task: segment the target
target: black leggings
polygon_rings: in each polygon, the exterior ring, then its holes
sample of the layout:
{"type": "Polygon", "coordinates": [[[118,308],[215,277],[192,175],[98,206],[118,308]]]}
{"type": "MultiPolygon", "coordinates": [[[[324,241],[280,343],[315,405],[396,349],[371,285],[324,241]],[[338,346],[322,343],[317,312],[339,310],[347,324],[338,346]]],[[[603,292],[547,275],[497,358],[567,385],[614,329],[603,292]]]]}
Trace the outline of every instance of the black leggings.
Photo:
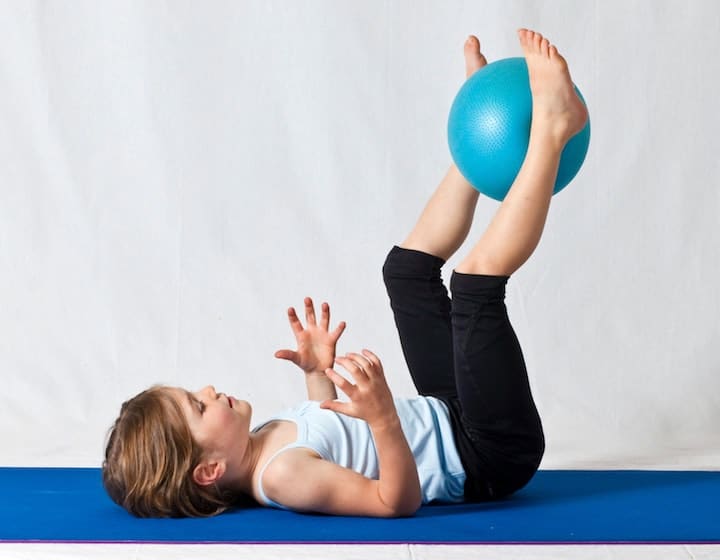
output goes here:
{"type": "Polygon", "coordinates": [[[544,451],[544,438],[541,422],[531,394],[522,351],[508,317],[504,300],[507,277],[453,273],[450,284],[452,301],[441,279],[442,259],[419,251],[392,247],[383,268],[383,274],[406,362],[418,393],[439,398],[448,406],[457,449],[466,472],[465,497],[468,501],[492,500],[506,496],[527,484],[537,470],[544,451]]]}

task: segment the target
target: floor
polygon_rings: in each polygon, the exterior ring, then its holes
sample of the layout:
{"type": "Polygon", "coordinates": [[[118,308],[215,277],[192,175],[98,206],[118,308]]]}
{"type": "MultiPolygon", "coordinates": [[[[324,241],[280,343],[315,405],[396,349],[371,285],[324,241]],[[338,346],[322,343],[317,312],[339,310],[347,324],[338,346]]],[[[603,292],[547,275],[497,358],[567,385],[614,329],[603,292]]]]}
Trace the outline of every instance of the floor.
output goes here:
{"type": "Polygon", "coordinates": [[[473,546],[457,545],[234,545],[220,544],[176,545],[120,544],[62,544],[42,543],[4,544],[0,545],[0,559],[5,560],[177,560],[195,560],[199,558],[211,560],[236,560],[245,558],[254,560],[325,559],[360,560],[546,560],[554,559],[600,560],[720,560],[720,545],[477,545],[473,546]]]}

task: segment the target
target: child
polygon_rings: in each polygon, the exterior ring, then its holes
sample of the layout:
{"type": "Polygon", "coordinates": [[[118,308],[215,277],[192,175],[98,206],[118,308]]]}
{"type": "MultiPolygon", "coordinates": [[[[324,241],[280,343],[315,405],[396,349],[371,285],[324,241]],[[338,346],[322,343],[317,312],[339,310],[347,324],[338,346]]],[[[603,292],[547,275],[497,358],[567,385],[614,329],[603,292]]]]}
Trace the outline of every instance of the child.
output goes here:
{"type": "MultiPolygon", "coordinates": [[[[334,350],[345,324],[329,332],[329,306],[323,303],[319,324],[310,298],[305,299],[305,328],[292,308],[287,314],[299,347],[276,352],[278,358],[291,360],[306,373],[309,400],[250,431],[251,406],[207,387],[195,393],[168,387],[153,387],[125,403],[110,433],[103,470],[104,486],[115,501],[138,516],[203,516],[217,514],[249,496],[264,505],[332,514],[391,517],[412,515],[422,503],[496,500],[524,486],[536,472],[544,450],[543,430],[530,390],[521,349],[508,319],[504,301],[506,280],[531,256],[542,234],[563,147],[586,124],[587,112],[574,90],[565,59],[539,34],[522,28],[517,33],[528,64],[533,107],[530,141],[525,161],[512,187],[484,234],[451,275],[452,301],[440,278],[441,265],[459,248],[468,233],[479,195],[453,166],[434,193],[407,239],[388,254],[383,273],[406,361],[420,397],[393,400],[379,358],[368,350],[336,358],[334,350]],[[331,369],[337,363],[351,375],[352,383],[331,369]],[[336,386],[350,398],[349,402],[336,401],[336,386]]],[[[471,36],[464,45],[468,76],[486,64],[476,37],[471,36]]]]}

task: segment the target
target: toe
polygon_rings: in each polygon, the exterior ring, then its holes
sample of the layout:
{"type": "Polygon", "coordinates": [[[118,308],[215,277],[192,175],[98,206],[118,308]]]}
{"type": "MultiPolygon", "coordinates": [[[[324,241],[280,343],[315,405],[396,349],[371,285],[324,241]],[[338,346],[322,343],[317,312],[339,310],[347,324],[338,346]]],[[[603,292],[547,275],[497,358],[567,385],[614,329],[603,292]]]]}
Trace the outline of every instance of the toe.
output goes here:
{"type": "Polygon", "coordinates": [[[464,46],[465,51],[466,55],[471,54],[475,52],[479,52],[480,47],[478,38],[474,35],[470,35],[467,39],[464,46]]]}
{"type": "Polygon", "coordinates": [[[522,28],[517,31],[518,37],[522,47],[525,48],[527,44],[527,38],[528,30],[523,28],[522,28]]]}
{"type": "Polygon", "coordinates": [[[548,57],[549,55],[549,41],[545,38],[541,40],[540,47],[540,51],[543,56],[548,57]]]}
{"type": "Polygon", "coordinates": [[[560,64],[565,70],[565,71],[569,71],[569,67],[567,62],[565,58],[558,52],[556,46],[550,46],[550,58],[555,62],[560,64]]]}
{"type": "Polygon", "coordinates": [[[521,29],[519,33],[521,45],[524,50],[526,54],[535,53],[540,51],[540,43],[542,40],[542,35],[538,33],[528,29],[521,29]]]}
{"type": "Polygon", "coordinates": [[[533,32],[532,41],[532,46],[534,51],[536,52],[540,52],[541,48],[541,43],[543,39],[542,35],[539,33],[533,32]]]}
{"type": "Polygon", "coordinates": [[[466,40],[464,48],[466,67],[466,76],[469,77],[481,68],[487,64],[487,61],[480,51],[480,45],[479,40],[474,36],[472,35],[466,40]]]}

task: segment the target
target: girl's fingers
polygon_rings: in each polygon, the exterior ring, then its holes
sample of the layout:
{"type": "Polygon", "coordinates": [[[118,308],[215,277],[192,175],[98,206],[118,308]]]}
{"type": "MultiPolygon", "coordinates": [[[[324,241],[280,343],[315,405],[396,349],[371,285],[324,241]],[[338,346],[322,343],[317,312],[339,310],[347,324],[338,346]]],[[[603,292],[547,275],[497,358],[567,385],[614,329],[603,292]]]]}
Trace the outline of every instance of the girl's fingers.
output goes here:
{"type": "Polygon", "coordinates": [[[320,325],[323,330],[327,331],[329,327],[330,319],[330,310],[329,306],[327,302],[323,302],[321,305],[321,318],[320,325]]]}
{"type": "Polygon", "coordinates": [[[276,351],[274,355],[276,358],[288,360],[295,362],[297,357],[297,353],[291,350],[286,349],[276,351]]]}
{"type": "Polygon", "coordinates": [[[344,322],[340,322],[336,328],[331,334],[332,339],[336,342],[340,337],[344,331],[346,327],[346,323],[343,321],[344,322]]]}
{"type": "Polygon", "coordinates": [[[316,325],[316,321],[315,312],[312,300],[310,297],[305,297],[304,302],[305,306],[306,322],[308,326],[312,325],[316,325]]]}
{"type": "Polygon", "coordinates": [[[364,356],[360,354],[356,353],[349,353],[345,355],[352,360],[366,373],[371,372],[374,367],[372,363],[364,356]]]}
{"type": "Polygon", "coordinates": [[[335,386],[352,399],[352,395],[354,391],[355,386],[342,376],[331,368],[325,370],[326,376],[332,381],[335,386]]]}
{"type": "Polygon", "coordinates": [[[344,408],[344,404],[340,401],[332,400],[327,400],[320,403],[320,408],[335,411],[333,412],[343,413],[345,412],[344,408]]]}
{"type": "Polygon", "coordinates": [[[368,377],[366,372],[362,368],[362,367],[351,359],[346,357],[337,357],[336,362],[340,364],[344,369],[348,371],[356,383],[363,383],[368,381],[368,377]]]}
{"type": "Polygon", "coordinates": [[[292,330],[295,335],[299,334],[303,331],[303,327],[298,318],[295,309],[292,307],[290,307],[287,312],[289,322],[292,330]]]}
{"type": "Polygon", "coordinates": [[[362,349],[362,355],[366,358],[377,368],[382,368],[382,365],[379,358],[372,352],[366,349],[362,349]]]}

